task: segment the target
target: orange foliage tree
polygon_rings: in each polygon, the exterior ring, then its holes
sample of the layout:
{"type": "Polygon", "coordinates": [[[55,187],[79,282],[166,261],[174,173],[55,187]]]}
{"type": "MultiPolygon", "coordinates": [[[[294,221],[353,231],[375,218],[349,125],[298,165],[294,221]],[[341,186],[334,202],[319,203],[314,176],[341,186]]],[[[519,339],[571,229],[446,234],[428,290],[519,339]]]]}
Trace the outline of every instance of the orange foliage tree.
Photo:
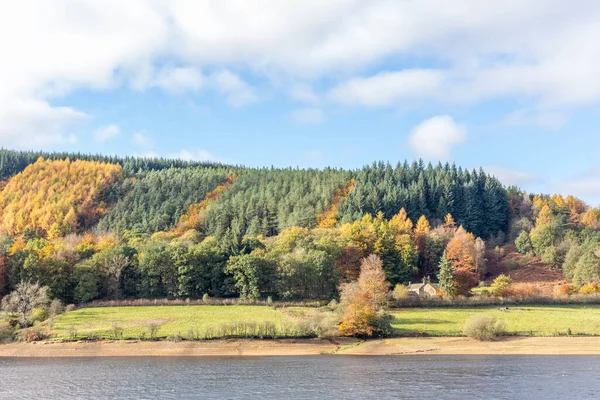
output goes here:
{"type": "Polygon", "coordinates": [[[219,198],[220,196],[227,187],[231,186],[236,178],[236,174],[229,175],[223,184],[218,186],[213,190],[207,193],[203,201],[196,203],[190,205],[185,213],[180,218],[177,225],[174,230],[179,234],[182,234],[191,229],[197,229],[203,222],[204,212],[212,202],[219,198]]]}
{"type": "Polygon", "coordinates": [[[324,211],[319,215],[317,217],[317,228],[332,228],[336,226],[337,222],[338,208],[341,202],[345,199],[356,184],[355,180],[352,177],[346,184],[343,188],[337,190],[331,205],[330,208],[324,211]]]}
{"type": "Polygon", "coordinates": [[[46,234],[52,238],[60,237],[78,230],[88,228],[107,212],[107,205],[104,199],[113,184],[123,178],[122,167],[114,164],[76,160],[72,162],[68,159],[56,161],[40,159],[9,180],[0,194],[1,221],[6,232],[12,235],[20,234],[28,229],[46,234]]]}
{"type": "Polygon", "coordinates": [[[372,255],[362,261],[360,277],[358,281],[343,285],[341,289],[341,302],[344,312],[340,321],[339,330],[340,335],[345,336],[349,336],[370,337],[376,335],[382,335],[387,329],[382,329],[382,325],[379,321],[383,318],[378,315],[378,311],[382,309],[386,303],[389,290],[389,285],[385,280],[385,274],[382,267],[383,263],[379,257],[372,255]]]}
{"type": "Polygon", "coordinates": [[[454,237],[448,244],[446,248],[446,256],[452,267],[454,275],[454,283],[456,294],[463,295],[468,295],[470,290],[477,285],[480,277],[477,267],[477,243],[474,235],[465,231],[461,226],[457,231],[454,237]]]}

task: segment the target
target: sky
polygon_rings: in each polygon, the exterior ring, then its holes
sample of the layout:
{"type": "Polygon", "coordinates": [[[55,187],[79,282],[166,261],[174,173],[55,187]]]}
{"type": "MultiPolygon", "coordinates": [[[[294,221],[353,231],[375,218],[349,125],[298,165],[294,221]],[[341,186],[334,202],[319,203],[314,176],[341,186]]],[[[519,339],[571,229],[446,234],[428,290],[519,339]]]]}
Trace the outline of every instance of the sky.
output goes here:
{"type": "Polygon", "coordinates": [[[126,155],[175,157],[256,166],[341,167],[355,169],[379,160],[394,163],[405,160],[450,161],[467,168],[483,168],[507,185],[517,185],[530,192],[573,194],[593,205],[600,205],[600,108],[600,2],[593,0],[452,0],[285,0],[18,0],[0,0],[0,147],[12,149],[49,150],[126,155]]]}

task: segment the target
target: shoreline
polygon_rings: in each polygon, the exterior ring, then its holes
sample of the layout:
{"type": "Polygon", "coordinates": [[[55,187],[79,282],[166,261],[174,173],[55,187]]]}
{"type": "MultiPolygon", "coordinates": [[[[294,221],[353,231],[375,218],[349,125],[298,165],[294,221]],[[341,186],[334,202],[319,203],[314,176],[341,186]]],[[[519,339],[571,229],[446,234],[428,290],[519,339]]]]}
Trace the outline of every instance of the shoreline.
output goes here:
{"type": "Polygon", "coordinates": [[[178,342],[162,341],[153,342],[125,340],[121,341],[75,342],[55,342],[13,343],[0,345],[0,357],[36,358],[101,357],[209,357],[232,356],[300,356],[324,355],[369,356],[437,355],[600,355],[600,337],[511,337],[493,342],[482,342],[462,337],[431,337],[427,338],[398,338],[361,341],[352,338],[259,340],[234,339],[199,342],[183,341],[178,342]]]}

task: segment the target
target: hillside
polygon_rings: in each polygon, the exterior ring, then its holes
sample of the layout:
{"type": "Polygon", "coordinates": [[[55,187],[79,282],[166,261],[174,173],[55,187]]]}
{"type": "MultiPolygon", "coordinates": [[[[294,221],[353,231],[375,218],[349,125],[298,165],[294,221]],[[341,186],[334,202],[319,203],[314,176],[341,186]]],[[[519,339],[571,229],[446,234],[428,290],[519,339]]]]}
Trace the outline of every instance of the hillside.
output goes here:
{"type": "Polygon", "coordinates": [[[470,295],[472,286],[508,271],[517,283],[533,283],[524,277],[533,266],[519,259],[534,259],[552,278],[546,286],[557,286],[563,273],[573,292],[600,282],[600,212],[571,197],[530,195],[513,188],[505,188],[497,179],[481,170],[468,171],[450,164],[401,163],[395,166],[378,162],[359,170],[250,168],[173,160],[107,157],[75,154],[46,154],[0,150],[0,175],[3,179],[0,199],[0,296],[12,291],[20,281],[36,281],[49,286],[52,295],[71,302],[121,298],[200,298],[204,296],[291,299],[336,299],[341,284],[356,279],[362,259],[375,254],[380,260],[388,282],[394,285],[427,278],[449,277],[452,281],[444,296],[470,295]]]}
{"type": "Polygon", "coordinates": [[[9,179],[0,193],[0,204],[2,229],[10,235],[22,234],[26,229],[51,238],[56,238],[91,227],[108,210],[106,200],[113,186],[118,185],[123,176],[122,168],[118,165],[91,161],[71,160],[50,161],[39,158],[35,163],[28,166],[20,173],[9,179]]]}

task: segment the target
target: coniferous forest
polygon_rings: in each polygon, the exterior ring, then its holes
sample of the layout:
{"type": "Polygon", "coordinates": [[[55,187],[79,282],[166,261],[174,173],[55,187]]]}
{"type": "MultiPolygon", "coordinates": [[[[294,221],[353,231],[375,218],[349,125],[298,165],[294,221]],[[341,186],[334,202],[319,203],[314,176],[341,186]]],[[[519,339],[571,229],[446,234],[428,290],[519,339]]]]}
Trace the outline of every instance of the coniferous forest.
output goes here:
{"type": "Polygon", "coordinates": [[[564,290],[574,291],[600,283],[600,211],[571,196],[566,197],[528,194],[514,187],[506,188],[494,177],[481,170],[467,170],[452,164],[426,164],[421,161],[396,164],[376,163],[354,171],[335,169],[252,168],[176,160],[0,150],[0,297],[11,292],[20,282],[29,281],[48,286],[52,297],[68,302],[83,303],[98,299],[236,297],[254,299],[270,297],[278,299],[331,299],[339,296],[340,285],[358,278],[361,261],[371,255],[379,256],[388,283],[400,285],[425,278],[440,282],[440,295],[469,296],[480,281],[497,274],[505,253],[512,248],[527,257],[537,257],[545,264],[562,273],[571,284],[564,290]]]}

